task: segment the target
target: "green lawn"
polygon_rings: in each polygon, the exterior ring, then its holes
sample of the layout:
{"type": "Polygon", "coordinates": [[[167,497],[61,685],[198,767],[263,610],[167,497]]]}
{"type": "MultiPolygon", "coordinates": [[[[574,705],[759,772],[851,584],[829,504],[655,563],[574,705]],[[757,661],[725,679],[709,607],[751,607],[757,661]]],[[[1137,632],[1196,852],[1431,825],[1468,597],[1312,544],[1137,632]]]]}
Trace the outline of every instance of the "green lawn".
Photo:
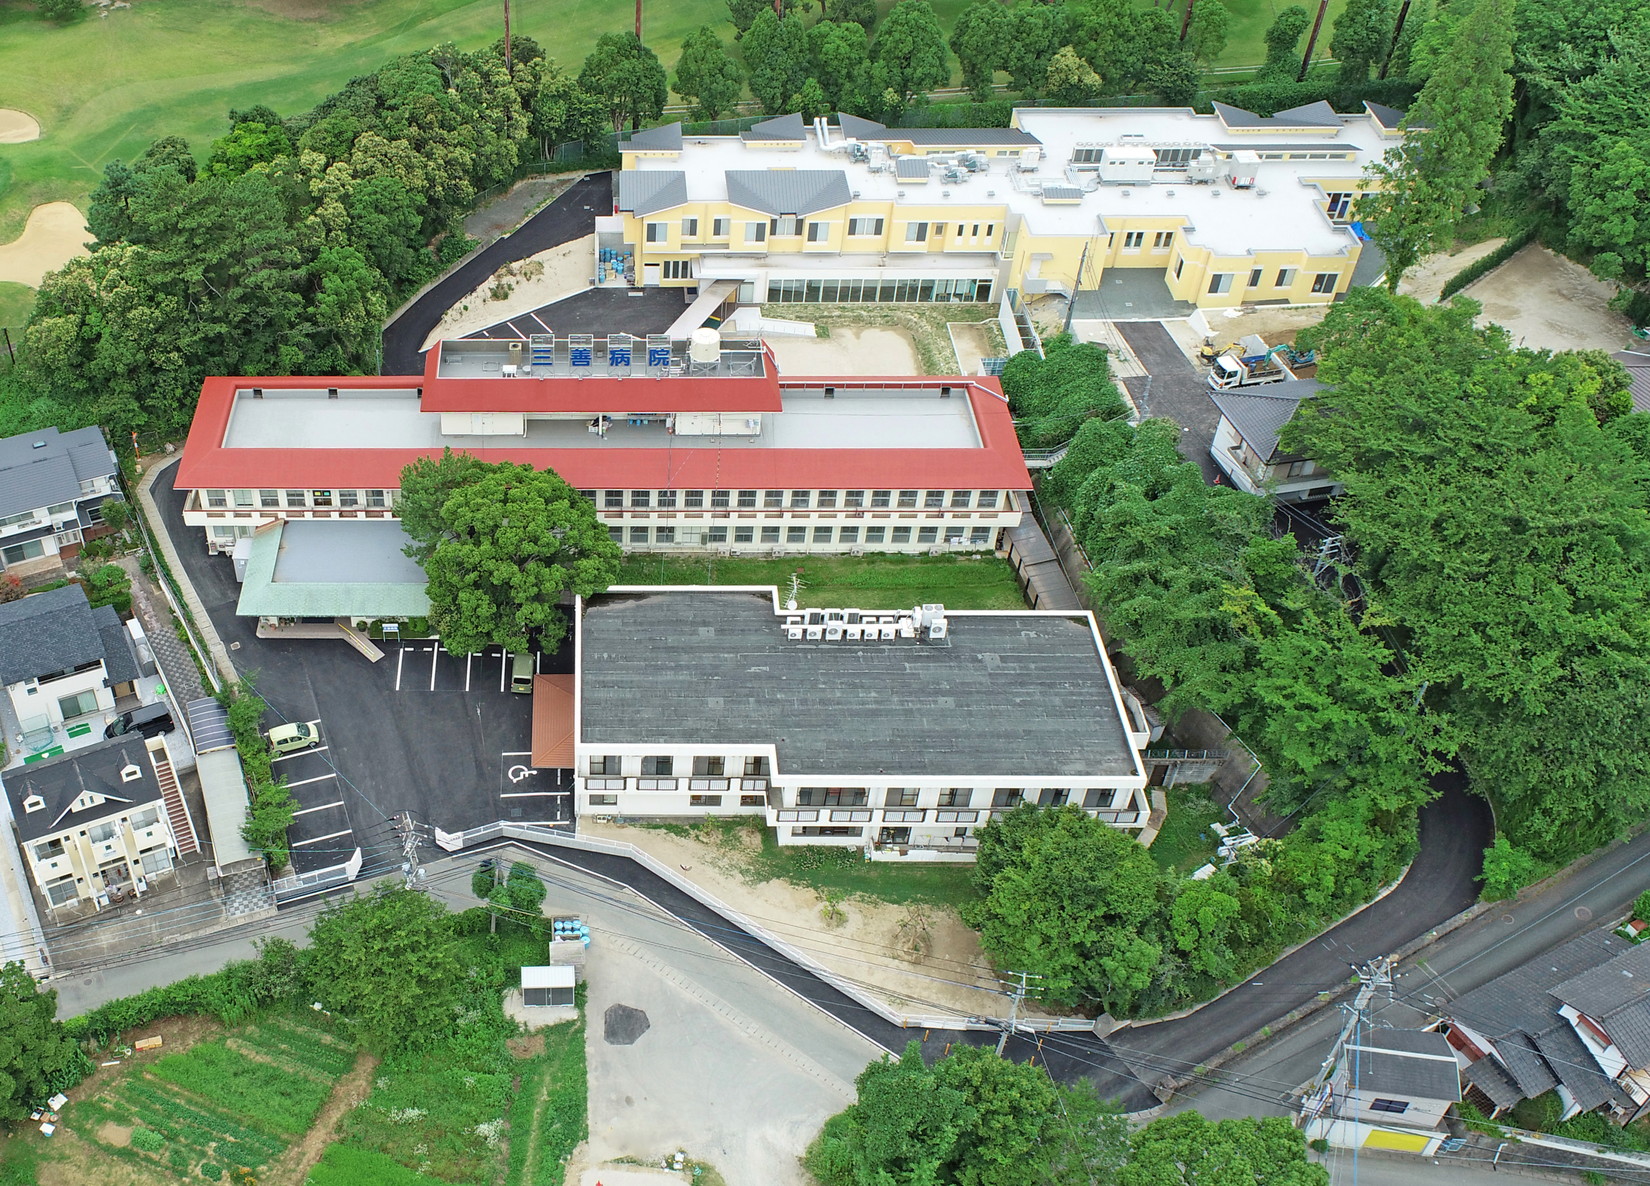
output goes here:
{"type": "Polygon", "coordinates": [[[800,606],[822,608],[895,609],[936,601],[952,609],[1020,610],[1026,606],[1009,563],[989,554],[933,557],[886,554],[860,557],[806,556],[772,559],[630,555],[624,559],[616,584],[777,585],[784,597],[792,574],[802,574],[800,606]]]}
{"type": "Polygon", "coordinates": [[[1169,811],[1163,826],[1149,851],[1162,870],[1185,876],[1212,859],[1219,840],[1209,829],[1209,825],[1223,820],[1225,814],[1209,797],[1207,784],[1194,784],[1169,788],[1166,793],[1169,811]]]}
{"type": "Polygon", "coordinates": [[[34,290],[25,285],[12,282],[0,282],[0,326],[11,329],[14,345],[17,339],[19,330],[26,322],[34,301],[34,290]]]}

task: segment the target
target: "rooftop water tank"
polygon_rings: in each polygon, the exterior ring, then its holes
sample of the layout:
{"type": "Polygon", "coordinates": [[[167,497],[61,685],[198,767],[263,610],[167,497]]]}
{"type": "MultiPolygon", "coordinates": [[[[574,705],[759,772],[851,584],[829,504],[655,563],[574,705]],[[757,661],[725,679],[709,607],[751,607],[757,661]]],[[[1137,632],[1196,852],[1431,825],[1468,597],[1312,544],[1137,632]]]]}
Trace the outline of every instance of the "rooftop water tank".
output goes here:
{"type": "Polygon", "coordinates": [[[721,350],[721,341],[719,333],[714,329],[707,327],[701,327],[693,331],[690,339],[689,356],[692,362],[700,364],[714,364],[719,361],[721,350]]]}

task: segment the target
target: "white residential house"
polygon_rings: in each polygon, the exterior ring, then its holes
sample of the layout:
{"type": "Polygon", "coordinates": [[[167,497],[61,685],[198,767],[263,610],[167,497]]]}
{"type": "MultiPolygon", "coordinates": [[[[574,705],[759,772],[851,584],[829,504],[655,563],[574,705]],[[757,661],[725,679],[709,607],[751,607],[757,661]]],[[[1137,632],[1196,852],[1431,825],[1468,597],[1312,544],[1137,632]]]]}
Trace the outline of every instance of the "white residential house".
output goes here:
{"type": "Polygon", "coordinates": [[[56,921],[93,908],[99,910],[148,893],[159,880],[172,877],[177,855],[196,851],[193,828],[162,741],[128,735],[67,755],[4,772],[6,799],[29,873],[56,921]]]}
{"type": "Polygon", "coordinates": [[[118,465],[99,428],[90,426],[63,434],[53,427],[0,440],[0,567],[18,577],[63,569],[63,562],[77,555],[86,540],[108,533],[101,511],[104,502],[123,498],[117,481],[118,465]]]}
{"type": "Polygon", "coordinates": [[[615,588],[579,606],[573,715],[575,808],[579,814],[673,817],[751,814],[775,828],[779,844],[855,845],[882,859],[972,859],[978,827],[1022,802],[1076,806],[1121,830],[1143,829],[1150,809],[1141,754],[1150,726],[1120,688],[1091,615],[1058,611],[953,612],[933,604],[902,611],[784,610],[773,588],[615,588]]]}
{"type": "Polygon", "coordinates": [[[1210,396],[1222,414],[1209,453],[1234,486],[1249,493],[1290,501],[1311,501],[1335,496],[1343,489],[1316,461],[1284,450],[1279,443],[1279,434],[1295,413],[1301,401],[1315,396],[1320,386],[1310,379],[1281,382],[1254,389],[1214,391],[1210,396]]]}

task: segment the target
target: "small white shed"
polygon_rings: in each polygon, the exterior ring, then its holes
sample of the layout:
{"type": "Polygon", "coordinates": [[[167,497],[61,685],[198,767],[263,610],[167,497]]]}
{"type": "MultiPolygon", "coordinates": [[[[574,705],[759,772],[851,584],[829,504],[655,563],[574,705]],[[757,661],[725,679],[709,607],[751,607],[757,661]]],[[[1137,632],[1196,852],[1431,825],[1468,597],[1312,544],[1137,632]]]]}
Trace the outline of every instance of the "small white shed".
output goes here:
{"type": "Polygon", "coordinates": [[[569,965],[546,965],[542,966],[525,966],[521,968],[521,988],[524,1006],[571,1006],[575,1004],[575,969],[569,965]]]}

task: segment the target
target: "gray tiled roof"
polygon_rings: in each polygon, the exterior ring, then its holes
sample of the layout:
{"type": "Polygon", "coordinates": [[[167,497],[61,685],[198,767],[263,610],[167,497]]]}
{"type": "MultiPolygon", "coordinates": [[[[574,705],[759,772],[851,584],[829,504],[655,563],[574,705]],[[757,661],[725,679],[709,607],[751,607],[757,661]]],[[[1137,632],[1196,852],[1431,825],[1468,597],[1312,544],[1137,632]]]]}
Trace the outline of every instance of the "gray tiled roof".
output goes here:
{"type": "Polygon", "coordinates": [[[859,139],[874,140],[886,138],[887,126],[876,121],[844,113],[838,113],[836,119],[839,127],[844,136],[859,139]]]}
{"type": "Polygon", "coordinates": [[[681,151],[683,144],[683,130],[680,122],[658,127],[639,130],[620,143],[620,150],[665,151],[681,151]]]}
{"type": "Polygon", "coordinates": [[[896,130],[890,137],[908,140],[914,145],[953,145],[961,147],[984,145],[1015,147],[1040,145],[1041,141],[1029,133],[1015,128],[908,128],[896,130]]]}
{"type": "Polygon", "coordinates": [[[1404,117],[1405,113],[1391,107],[1365,100],[1363,105],[1367,112],[1383,127],[1389,129],[1397,129],[1404,117]]]}
{"type": "Polygon", "coordinates": [[[843,170],[804,170],[776,169],[771,170],[728,170],[726,174],[728,200],[734,204],[773,215],[803,215],[848,204],[852,195],[843,170]]]}
{"type": "Polygon", "coordinates": [[[1633,947],[1601,966],[1582,973],[1554,987],[1551,996],[1597,1021],[1634,1067],[1650,1067],[1650,943],[1633,947]]]}
{"type": "Polygon", "coordinates": [[[745,592],[672,592],[600,596],[588,603],[581,626],[583,742],[598,744],[774,744],[781,772],[804,774],[1002,777],[1012,786],[1040,785],[1041,778],[1130,776],[1138,766],[1086,618],[1030,613],[949,617],[950,638],[936,642],[789,642],[769,594],[745,592]]]}
{"type": "Polygon", "coordinates": [[[0,684],[9,685],[32,678],[60,672],[104,658],[104,643],[82,588],[73,584],[0,605],[0,684]]]}
{"type": "Polygon", "coordinates": [[[1358,1090],[1405,1098],[1457,1101],[1460,1097],[1459,1069],[1451,1048],[1442,1034],[1428,1031],[1375,1029],[1365,1032],[1348,1045],[1345,1057],[1349,1083],[1354,1083],[1358,1090]]]}
{"type": "Polygon", "coordinates": [[[639,216],[682,205],[688,200],[685,172],[670,170],[626,170],[617,173],[617,202],[619,209],[631,212],[639,216]]]}
{"type": "Polygon", "coordinates": [[[905,156],[898,158],[895,162],[896,177],[902,180],[926,180],[930,174],[930,168],[926,159],[918,156],[905,156]]]}
{"type": "Polygon", "coordinates": [[[25,843],[73,827],[79,827],[141,804],[163,798],[142,738],[129,736],[110,740],[60,757],[17,768],[2,776],[21,840],[25,843]],[[73,802],[87,790],[107,797],[105,804],[70,813],[73,802]],[[35,794],[45,801],[44,808],[26,812],[24,801],[35,794]],[[123,783],[121,770],[136,765],[143,777],[123,783]]]}
{"type": "Polygon", "coordinates": [[[1635,351],[1620,351],[1611,356],[1626,368],[1629,378],[1629,389],[1634,412],[1650,412],[1650,353],[1635,351]]]}
{"type": "Polygon", "coordinates": [[[1326,101],[1321,101],[1281,111],[1272,116],[1263,116],[1217,101],[1211,104],[1226,126],[1231,128],[1310,127],[1338,128],[1342,126],[1340,118],[1326,101]]]}
{"type": "Polygon", "coordinates": [[[72,501],[80,495],[80,481],[113,474],[118,470],[100,429],[94,426],[61,433],[54,427],[0,439],[0,516],[72,501]]]}
{"type": "Polygon", "coordinates": [[[1495,1044],[1496,1052],[1513,1080],[1527,1097],[1535,1097],[1556,1086],[1559,1080],[1554,1071],[1540,1055],[1533,1037],[1524,1030],[1511,1030],[1497,1034],[1495,1044]]]}
{"type": "Polygon", "coordinates": [[[1479,1088],[1498,1108],[1511,1107],[1526,1097],[1494,1058],[1486,1057],[1468,1065],[1462,1072],[1463,1079],[1479,1088]]]}
{"type": "Polygon", "coordinates": [[[786,142],[803,140],[805,135],[804,125],[800,114],[792,113],[759,122],[740,134],[744,141],[775,141],[786,142]]]}
{"type": "Polygon", "coordinates": [[[1582,1109],[1589,1112],[1617,1096],[1618,1089],[1611,1079],[1604,1075],[1593,1056],[1568,1022],[1560,1020],[1558,1024],[1534,1036],[1536,1048],[1582,1109]]]}
{"type": "Polygon", "coordinates": [[[1253,390],[1212,391],[1210,396],[1220,411],[1258,456],[1270,462],[1278,453],[1280,432],[1293,416],[1301,400],[1315,396],[1320,389],[1316,380],[1296,380],[1272,384],[1253,390]]]}
{"type": "Polygon", "coordinates": [[[91,610],[91,615],[102,643],[104,662],[108,680],[112,685],[138,680],[140,673],[130,637],[118,612],[113,606],[104,605],[91,610]]]}

